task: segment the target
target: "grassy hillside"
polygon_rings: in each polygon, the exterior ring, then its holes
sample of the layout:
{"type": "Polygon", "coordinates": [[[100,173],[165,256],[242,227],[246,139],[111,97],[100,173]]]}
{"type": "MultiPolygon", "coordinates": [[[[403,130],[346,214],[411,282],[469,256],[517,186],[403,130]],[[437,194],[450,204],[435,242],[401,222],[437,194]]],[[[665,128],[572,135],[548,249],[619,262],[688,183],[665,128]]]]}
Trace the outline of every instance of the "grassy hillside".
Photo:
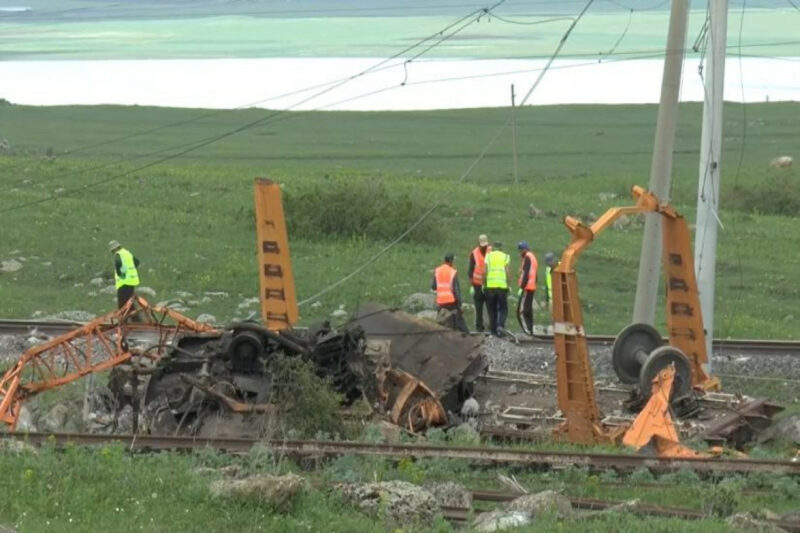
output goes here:
{"type": "MultiPolygon", "coordinates": [[[[599,215],[608,207],[628,203],[631,184],[647,185],[656,111],[654,106],[559,106],[522,109],[519,117],[520,185],[512,183],[509,133],[506,129],[464,182],[453,185],[507,118],[507,109],[419,112],[285,114],[173,160],[143,169],[139,168],[193,144],[270,115],[269,110],[207,111],[150,108],[96,107],[37,108],[0,105],[0,139],[7,139],[11,149],[0,154],[0,260],[18,259],[24,266],[15,273],[0,273],[0,317],[22,317],[72,308],[99,313],[113,308],[113,295],[99,292],[109,282],[112,265],[105,243],[112,238],[122,241],[141,258],[143,283],[157,291],[156,301],[179,297],[179,291],[192,292],[189,315],[210,312],[223,321],[256,309],[238,304],[257,293],[252,204],[252,178],[265,175],[283,183],[291,206],[289,225],[298,294],[303,300],[347,274],[385,246],[387,236],[401,233],[414,215],[441,199],[432,230],[396,247],[359,276],[300,311],[306,323],[342,305],[350,312],[360,301],[375,300],[398,305],[407,294],[428,290],[430,273],[445,251],[455,251],[461,272],[478,232],[511,244],[527,238],[539,256],[563,249],[569,235],[560,223],[563,215],[599,215]],[[310,231],[305,219],[321,209],[335,222],[370,205],[391,205],[363,230],[341,236],[310,231]],[[157,129],[145,135],[109,142],[121,136],[157,129]],[[542,212],[541,219],[528,216],[530,204],[542,212]],[[226,291],[229,296],[206,296],[205,291],[226,291]],[[107,277],[100,287],[89,284],[97,276],[107,277]]],[[[717,336],[797,338],[795,265],[800,264],[800,234],[794,228],[800,205],[797,169],[770,169],[769,161],[777,155],[797,155],[796,123],[800,113],[799,104],[762,104],[746,106],[746,129],[741,105],[726,105],[718,281],[717,336]]],[[[581,258],[578,271],[589,333],[614,333],[629,323],[642,231],[634,225],[622,231],[609,230],[581,258]]],[[[700,105],[682,105],[674,168],[673,200],[690,221],[694,219],[700,126],[700,105]]]]}

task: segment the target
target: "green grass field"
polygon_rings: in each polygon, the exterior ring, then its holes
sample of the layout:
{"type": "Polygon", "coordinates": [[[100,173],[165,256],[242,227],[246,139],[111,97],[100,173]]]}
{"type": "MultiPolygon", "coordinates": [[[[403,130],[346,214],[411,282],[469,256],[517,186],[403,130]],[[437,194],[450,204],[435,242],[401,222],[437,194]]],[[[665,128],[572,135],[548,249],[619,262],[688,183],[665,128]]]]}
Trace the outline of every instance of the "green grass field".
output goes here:
{"type": "MultiPolygon", "coordinates": [[[[287,195],[296,197],[313,186],[327,188],[336,183],[382,183],[391,195],[406,194],[417,209],[443,201],[434,218],[440,242],[402,242],[356,278],[319,299],[321,306],[301,308],[304,323],[323,317],[342,304],[348,312],[367,299],[398,305],[407,294],[428,290],[430,273],[446,250],[455,250],[462,273],[478,232],[511,244],[526,238],[538,253],[563,250],[569,235],[560,223],[563,215],[597,216],[609,207],[628,203],[631,184],[648,184],[655,115],[655,106],[565,106],[524,108],[520,114],[520,184],[515,186],[511,177],[510,134],[506,129],[462,184],[454,185],[506,119],[508,110],[287,114],[183,156],[142,170],[136,169],[184,147],[270,115],[264,110],[219,111],[110,107],[38,108],[0,105],[1,137],[8,140],[12,150],[0,156],[0,222],[4,228],[0,245],[0,260],[25,257],[21,271],[0,274],[0,316],[21,317],[75,308],[100,313],[114,308],[113,294],[98,294],[90,279],[111,274],[111,259],[105,244],[115,237],[141,257],[143,284],[157,290],[156,300],[167,300],[186,290],[199,300],[207,290],[230,293],[190,307],[190,316],[209,311],[222,321],[248,313],[237,304],[257,294],[251,180],[263,175],[283,183],[287,195]],[[134,133],[199,118],[193,122],[104,145],[75,150],[134,133]],[[542,219],[528,217],[529,203],[544,212],[542,219]]],[[[716,331],[717,337],[797,338],[795,265],[800,257],[800,234],[794,229],[800,200],[796,169],[771,169],[768,162],[777,155],[796,154],[795,126],[800,115],[800,104],[748,104],[744,131],[742,106],[726,105],[716,331]]],[[[607,231],[581,258],[578,269],[588,332],[613,334],[629,323],[641,237],[639,228],[607,231]]],[[[303,300],[354,270],[387,243],[362,234],[339,238],[327,234],[292,236],[292,228],[303,221],[289,219],[291,247],[299,298],[303,300]]],[[[700,105],[682,104],[674,166],[673,201],[691,222],[696,206],[700,105]]],[[[403,213],[385,213],[390,235],[401,234],[409,217],[403,213]]]]}

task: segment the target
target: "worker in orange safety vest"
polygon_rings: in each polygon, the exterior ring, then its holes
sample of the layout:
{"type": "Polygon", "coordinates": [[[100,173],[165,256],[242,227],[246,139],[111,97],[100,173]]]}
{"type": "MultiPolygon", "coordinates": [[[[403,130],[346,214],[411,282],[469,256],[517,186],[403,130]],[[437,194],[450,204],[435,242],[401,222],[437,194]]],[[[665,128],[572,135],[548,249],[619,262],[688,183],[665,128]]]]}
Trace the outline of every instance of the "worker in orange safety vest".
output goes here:
{"type": "Polygon", "coordinates": [[[444,263],[435,269],[433,279],[432,288],[436,293],[436,300],[437,308],[441,314],[443,310],[449,311],[451,319],[447,321],[450,326],[463,332],[468,333],[468,329],[464,320],[461,308],[462,303],[460,289],[457,276],[457,270],[453,267],[454,253],[448,252],[444,257],[444,263]]]}
{"type": "Polygon", "coordinates": [[[478,238],[478,246],[473,249],[470,255],[469,264],[468,275],[471,281],[470,294],[473,296],[475,308],[475,325],[478,332],[484,332],[483,312],[486,301],[483,286],[486,273],[485,257],[492,250],[487,235],[481,234],[478,238]]]}
{"type": "Polygon", "coordinates": [[[522,241],[518,243],[518,249],[521,257],[520,272],[518,282],[518,295],[517,314],[520,325],[525,333],[529,335],[533,335],[533,306],[534,296],[536,289],[536,282],[538,266],[538,262],[527,241],[522,241]]]}

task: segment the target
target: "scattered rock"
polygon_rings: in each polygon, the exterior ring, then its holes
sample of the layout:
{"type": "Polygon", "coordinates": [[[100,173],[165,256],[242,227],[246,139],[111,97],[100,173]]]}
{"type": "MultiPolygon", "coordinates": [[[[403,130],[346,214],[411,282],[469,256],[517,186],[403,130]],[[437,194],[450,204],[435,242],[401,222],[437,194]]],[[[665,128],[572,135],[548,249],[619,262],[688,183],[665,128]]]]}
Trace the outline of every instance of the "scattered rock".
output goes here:
{"type": "Polygon", "coordinates": [[[155,297],[157,292],[153,289],[149,287],[145,286],[141,286],[137,287],[136,292],[140,294],[144,294],[151,297],[155,297]]]}
{"type": "MultiPolygon", "coordinates": [[[[184,299],[190,298],[194,295],[192,293],[185,291],[176,291],[175,295],[179,298],[183,298],[184,299]]],[[[255,300],[259,300],[256,297],[255,300]]]]}
{"type": "Polygon", "coordinates": [[[17,421],[16,430],[17,432],[28,433],[37,432],[37,428],[35,424],[33,414],[27,406],[23,405],[20,409],[17,421]]]}
{"type": "Polygon", "coordinates": [[[730,526],[751,533],[785,533],[785,530],[768,522],[757,520],[748,512],[734,514],[726,519],[726,523],[730,526]]]}
{"type": "Polygon", "coordinates": [[[792,166],[793,162],[793,158],[790,156],[781,156],[771,159],[770,166],[774,168],[788,168],[792,166]]]}
{"type": "Polygon", "coordinates": [[[435,295],[432,293],[414,293],[403,299],[402,308],[407,311],[412,313],[424,310],[431,310],[435,309],[435,295]]]}
{"type": "Polygon", "coordinates": [[[780,440],[800,445],[800,413],[796,413],[785,417],[773,424],[761,433],[759,440],[762,442],[773,440],[780,440]]]}
{"type": "Polygon", "coordinates": [[[226,298],[230,297],[228,292],[220,291],[205,291],[204,294],[205,295],[209,297],[215,297],[226,298]]]}
{"type": "Polygon", "coordinates": [[[289,474],[281,476],[264,475],[235,480],[228,479],[213,481],[210,486],[210,492],[214,497],[227,498],[246,498],[253,499],[270,504],[277,509],[284,509],[304,487],[305,483],[302,477],[294,474],[289,474]]]}
{"type": "Polygon", "coordinates": [[[69,410],[65,404],[56,404],[40,421],[40,422],[44,429],[50,432],[60,432],[66,424],[69,410]]]}
{"type": "Polygon", "coordinates": [[[439,483],[427,485],[424,488],[431,493],[440,507],[446,507],[464,509],[471,509],[473,500],[472,492],[462,485],[452,482],[439,483]]]}
{"type": "Polygon", "coordinates": [[[611,192],[603,192],[598,195],[600,201],[604,202],[618,198],[619,195],[615,193],[611,192]]]}
{"type": "MultiPolygon", "coordinates": [[[[36,454],[37,452],[36,448],[31,444],[21,440],[15,439],[2,439],[0,442],[0,451],[11,453],[17,455],[24,453],[29,453],[36,454]]],[[[0,533],[2,533],[2,527],[0,527],[0,533]]]]}
{"type": "Polygon", "coordinates": [[[22,263],[15,259],[11,259],[0,262],[0,271],[8,273],[12,273],[18,271],[24,267],[22,263]]]}
{"type": "Polygon", "coordinates": [[[100,294],[116,294],[116,289],[115,285],[109,285],[99,290],[100,294]]]}
{"type": "Polygon", "coordinates": [[[627,215],[622,215],[615,220],[612,224],[613,229],[621,231],[626,229],[630,227],[632,223],[632,218],[627,215]]]}
{"type": "Polygon", "coordinates": [[[312,303],[310,307],[314,309],[317,309],[321,307],[322,305],[322,303],[318,301],[316,301],[312,303]]]}
{"type": "Polygon", "coordinates": [[[382,420],[377,424],[377,428],[384,442],[392,444],[401,442],[402,429],[397,425],[384,420],[382,420]]]}
{"type": "Polygon", "coordinates": [[[349,313],[344,309],[344,305],[340,305],[339,308],[330,313],[331,318],[343,319],[348,317],[349,313]]]}
{"type": "Polygon", "coordinates": [[[497,509],[490,512],[484,513],[478,516],[474,522],[472,529],[479,532],[492,532],[501,531],[512,528],[522,527],[531,523],[531,518],[529,514],[521,511],[509,511],[501,509],[497,509]]]}
{"type": "Polygon", "coordinates": [[[517,384],[511,384],[507,389],[507,394],[510,395],[516,395],[518,392],[516,385],[517,384]]]}
{"type": "Polygon", "coordinates": [[[116,419],[116,432],[124,434],[133,434],[133,407],[129,404],[123,407],[117,414],[116,419]]]}
{"type": "Polygon", "coordinates": [[[234,478],[238,477],[241,472],[240,466],[233,464],[235,465],[228,465],[220,468],[219,471],[224,477],[234,478]]]}
{"type": "Polygon", "coordinates": [[[527,209],[529,217],[536,219],[539,219],[544,217],[544,212],[536,207],[534,204],[529,204],[528,209],[527,209]]]}
{"type": "Polygon", "coordinates": [[[781,516],[774,512],[765,508],[763,508],[755,513],[755,518],[764,520],[773,521],[781,520],[781,516]]]}
{"type": "Polygon", "coordinates": [[[436,500],[430,492],[413,484],[402,481],[390,481],[357,485],[341,485],[340,490],[347,499],[362,511],[373,517],[383,519],[392,525],[402,525],[427,524],[431,523],[438,511],[436,500]]]}
{"type": "Polygon", "coordinates": [[[100,286],[104,284],[104,279],[101,277],[96,277],[91,279],[89,283],[92,285],[96,286],[100,286]]]}
{"type": "Polygon", "coordinates": [[[462,403],[461,415],[465,417],[477,417],[480,413],[480,405],[475,398],[470,397],[462,403]]]}
{"type": "Polygon", "coordinates": [[[248,298],[242,301],[237,307],[239,309],[244,309],[260,303],[260,301],[258,297],[251,297],[253,298],[248,298]]]}
{"type": "Polygon", "coordinates": [[[528,513],[532,518],[536,518],[544,514],[553,513],[560,518],[568,518],[574,515],[570,501],[562,495],[552,490],[548,490],[542,492],[521,496],[512,501],[507,504],[506,509],[513,511],[522,511],[528,513]]]}
{"type": "Polygon", "coordinates": [[[214,324],[218,321],[217,320],[215,316],[207,313],[203,313],[197,317],[196,321],[201,323],[214,324]]]}

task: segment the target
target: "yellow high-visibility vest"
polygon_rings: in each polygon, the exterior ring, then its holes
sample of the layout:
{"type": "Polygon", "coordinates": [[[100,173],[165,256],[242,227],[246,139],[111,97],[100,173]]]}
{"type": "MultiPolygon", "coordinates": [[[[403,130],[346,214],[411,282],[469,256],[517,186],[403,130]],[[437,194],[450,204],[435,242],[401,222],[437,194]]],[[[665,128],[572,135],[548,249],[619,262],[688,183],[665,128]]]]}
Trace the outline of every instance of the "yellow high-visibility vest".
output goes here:
{"type": "Polygon", "coordinates": [[[138,286],[140,283],[138,272],[136,268],[133,256],[127,249],[122,248],[117,252],[122,263],[121,270],[123,274],[122,277],[118,274],[115,267],[114,271],[116,288],[118,289],[124,285],[129,286],[138,286]]]}
{"type": "Polygon", "coordinates": [[[510,256],[499,250],[493,250],[486,255],[485,263],[486,267],[486,288],[493,288],[508,289],[508,284],[506,272],[506,267],[510,261],[510,256]]]}

